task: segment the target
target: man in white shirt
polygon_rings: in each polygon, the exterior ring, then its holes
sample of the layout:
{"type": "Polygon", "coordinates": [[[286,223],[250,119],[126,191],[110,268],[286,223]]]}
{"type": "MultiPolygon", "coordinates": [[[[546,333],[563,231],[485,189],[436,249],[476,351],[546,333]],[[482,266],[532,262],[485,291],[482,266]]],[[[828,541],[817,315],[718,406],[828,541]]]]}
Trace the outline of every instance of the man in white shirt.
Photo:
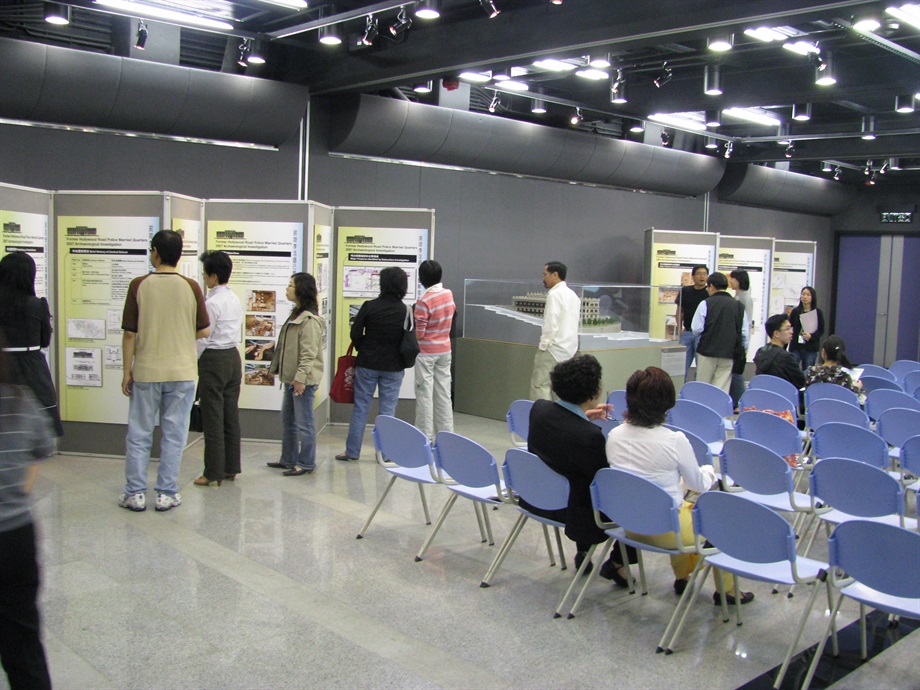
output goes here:
{"type": "Polygon", "coordinates": [[[548,290],[541,336],[535,358],[531,382],[531,398],[535,400],[542,399],[552,400],[550,373],[557,363],[573,358],[578,348],[578,328],[580,313],[580,299],[566,284],[567,267],[559,262],[553,261],[546,264],[543,271],[543,283],[548,290]]]}

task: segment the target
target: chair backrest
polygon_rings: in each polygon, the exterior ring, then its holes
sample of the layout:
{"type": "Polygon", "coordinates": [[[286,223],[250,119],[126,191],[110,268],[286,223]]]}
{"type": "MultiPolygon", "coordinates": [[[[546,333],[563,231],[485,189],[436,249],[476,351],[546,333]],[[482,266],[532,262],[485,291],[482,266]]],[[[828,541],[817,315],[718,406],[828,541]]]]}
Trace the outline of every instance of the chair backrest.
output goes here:
{"type": "MultiPolygon", "coordinates": [[[[808,428],[814,430],[826,423],[833,422],[841,422],[855,425],[870,430],[870,421],[868,416],[861,408],[839,400],[828,398],[813,400],[806,408],[806,424],[808,428]]],[[[836,388],[843,388],[835,385],[836,388]]]]}
{"type": "Polygon", "coordinates": [[[682,433],[689,441],[697,461],[698,465],[713,465],[713,460],[712,451],[707,443],[701,438],[695,434],[685,429],[681,429],[675,426],[668,424],[664,424],[663,426],[672,430],[682,433]]]}
{"type": "Polygon", "coordinates": [[[434,462],[436,467],[456,482],[469,487],[480,488],[495,486],[500,488],[501,484],[496,460],[487,449],[475,442],[459,434],[444,431],[437,433],[434,454],[434,462]]]}
{"type": "Polygon", "coordinates": [[[911,396],[901,391],[879,389],[871,392],[866,399],[866,412],[872,420],[876,420],[887,410],[893,408],[902,408],[920,410],[920,402],[911,396]]]}
{"type": "Polygon", "coordinates": [[[523,449],[514,448],[507,450],[502,468],[502,472],[507,487],[513,490],[530,505],[545,510],[555,510],[567,508],[571,484],[567,479],[550,468],[537,456],[523,449]]]}
{"type": "Polygon", "coordinates": [[[614,390],[609,393],[606,402],[614,407],[611,415],[614,419],[621,422],[625,420],[624,413],[627,409],[626,398],[626,390],[614,390]]]}
{"type": "Polygon", "coordinates": [[[669,532],[680,533],[679,510],[670,494],[655,483],[626,471],[613,468],[603,468],[598,471],[590,487],[592,502],[595,511],[606,514],[609,519],[624,529],[641,534],[661,534],[669,532]]]}
{"type": "Polygon", "coordinates": [[[723,419],[719,414],[706,406],[693,401],[678,399],[674,407],[668,411],[668,423],[682,430],[686,430],[697,435],[707,443],[721,442],[725,439],[725,429],[723,419]]]}
{"type": "Polygon", "coordinates": [[[788,411],[793,420],[797,418],[796,407],[785,397],[773,391],[765,389],[754,389],[750,388],[742,394],[739,400],[739,410],[742,414],[746,408],[756,408],[757,410],[788,411]]]}
{"type": "Polygon", "coordinates": [[[799,393],[797,388],[792,384],[784,379],[775,376],[763,374],[753,376],[748,385],[748,388],[769,390],[781,395],[789,401],[792,405],[793,409],[797,409],[799,404],[799,393]]]}
{"type": "Polygon", "coordinates": [[[876,433],[883,438],[888,445],[899,449],[910,438],[920,432],[920,409],[909,409],[897,407],[888,409],[879,416],[877,422],[876,433]]]}
{"type": "Polygon", "coordinates": [[[609,434],[611,430],[615,428],[621,424],[621,422],[615,419],[601,419],[600,418],[592,420],[592,423],[601,428],[602,431],[605,437],[609,434]]]}
{"type": "Polygon", "coordinates": [[[897,379],[896,375],[884,367],[872,364],[860,364],[857,368],[863,370],[863,376],[871,376],[886,379],[892,381],[896,381],[897,379]]]}
{"type": "Polygon", "coordinates": [[[533,405],[533,401],[520,399],[512,402],[506,415],[509,432],[512,436],[512,440],[517,446],[519,438],[526,447],[529,431],[529,418],[531,409],[533,405]]]}
{"type": "Polygon", "coordinates": [[[815,464],[809,476],[809,484],[811,496],[836,509],[858,517],[880,517],[892,515],[903,515],[905,510],[904,490],[899,481],[883,470],[860,461],[846,458],[826,458],[815,464]]]}
{"type": "Polygon", "coordinates": [[[804,394],[806,409],[814,402],[821,399],[832,399],[844,402],[859,407],[860,405],[858,394],[845,387],[834,383],[823,382],[819,382],[810,385],[806,388],[804,394]]]}
{"type": "Polygon", "coordinates": [[[917,575],[916,563],[920,563],[920,534],[897,526],[860,520],[855,520],[839,525],[828,540],[828,562],[831,567],[838,567],[859,582],[870,588],[891,596],[916,599],[920,597],[920,579],[917,575]]]}
{"type": "Polygon", "coordinates": [[[819,458],[846,458],[863,462],[881,468],[887,467],[890,463],[887,443],[880,437],[872,432],[860,427],[840,422],[831,422],[823,425],[815,431],[812,441],[814,453],[819,458]]]}
{"type": "Polygon", "coordinates": [[[907,373],[903,380],[903,387],[905,393],[912,394],[920,385],[920,370],[907,373]]]}
{"type": "Polygon", "coordinates": [[[862,389],[864,393],[869,393],[878,390],[891,390],[904,392],[902,388],[896,381],[880,377],[868,375],[864,375],[859,378],[862,383],[862,389]]]}
{"type": "Polygon", "coordinates": [[[903,383],[905,380],[907,375],[913,372],[920,372],[920,362],[913,360],[897,360],[888,367],[888,370],[895,375],[897,381],[903,383]]]}
{"type": "Polygon", "coordinates": [[[795,489],[791,466],[778,454],[763,445],[744,439],[733,438],[727,440],[723,447],[721,462],[721,471],[735,483],[752,493],[764,495],[772,495],[790,493],[795,489]]]}
{"type": "Polygon", "coordinates": [[[711,384],[699,381],[692,381],[684,384],[681,389],[679,395],[680,399],[692,400],[713,409],[723,418],[732,416],[734,407],[731,396],[720,388],[711,384]]]}
{"type": "Polygon", "coordinates": [[[755,502],[731,493],[710,491],[699,496],[692,512],[695,534],[705,535],[706,540],[722,552],[734,558],[752,563],[769,563],[785,561],[795,561],[795,534],[791,524],[772,510],[755,502]]]}
{"type": "Polygon", "coordinates": [[[735,425],[735,436],[764,446],[785,457],[802,452],[802,440],[797,427],[781,417],[764,412],[756,411],[750,411],[740,414],[735,425]]]}
{"type": "Polygon", "coordinates": [[[900,457],[899,459],[901,468],[914,476],[920,476],[920,435],[915,435],[905,441],[901,448],[900,457]]]}
{"type": "Polygon", "coordinates": [[[407,422],[388,415],[381,414],[374,421],[374,447],[383,460],[394,463],[403,467],[424,467],[431,464],[431,445],[428,441],[428,437],[418,429],[407,422]]]}

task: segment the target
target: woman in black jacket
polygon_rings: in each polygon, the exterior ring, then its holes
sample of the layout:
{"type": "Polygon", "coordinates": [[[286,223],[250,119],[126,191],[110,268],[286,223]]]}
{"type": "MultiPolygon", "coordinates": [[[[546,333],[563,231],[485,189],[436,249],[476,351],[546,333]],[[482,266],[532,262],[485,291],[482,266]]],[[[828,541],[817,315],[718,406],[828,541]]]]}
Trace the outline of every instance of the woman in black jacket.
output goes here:
{"type": "Polygon", "coordinates": [[[793,329],[793,335],[789,346],[789,350],[797,360],[801,369],[805,370],[814,365],[820,348],[820,342],[825,329],[824,315],[817,305],[817,297],[814,288],[806,285],[801,291],[799,304],[792,310],[789,319],[793,329]],[[813,332],[803,328],[801,320],[802,315],[812,311],[816,312],[817,320],[817,329],[813,332]]]}

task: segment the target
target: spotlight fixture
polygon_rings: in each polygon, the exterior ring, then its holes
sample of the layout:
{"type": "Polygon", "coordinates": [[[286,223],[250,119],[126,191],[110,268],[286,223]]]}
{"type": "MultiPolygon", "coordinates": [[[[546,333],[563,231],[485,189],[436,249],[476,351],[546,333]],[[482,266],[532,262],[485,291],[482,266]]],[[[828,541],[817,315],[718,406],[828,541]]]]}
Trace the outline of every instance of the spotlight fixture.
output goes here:
{"type": "Polygon", "coordinates": [[[733,151],[733,143],[734,142],[730,141],[726,143],[724,154],[724,158],[728,160],[731,156],[733,151]]]}
{"type": "Polygon", "coordinates": [[[784,145],[788,146],[792,144],[792,142],[789,138],[790,131],[790,127],[788,123],[780,123],[778,130],[778,138],[777,143],[780,145],[784,145]]]}
{"type": "Polygon", "coordinates": [[[641,133],[645,131],[645,126],[644,121],[640,120],[634,120],[628,131],[635,133],[641,133]]]}
{"type": "Polygon", "coordinates": [[[865,184],[868,186],[873,186],[877,183],[878,175],[878,171],[873,171],[867,180],[865,184]]]}
{"type": "Polygon", "coordinates": [[[920,10],[915,3],[905,3],[899,7],[895,6],[888,6],[885,11],[899,20],[920,29],[920,10]]]}
{"type": "Polygon", "coordinates": [[[610,90],[610,103],[622,104],[627,102],[626,89],[626,79],[622,70],[618,68],[616,77],[611,81],[610,90]]]}
{"type": "Polygon", "coordinates": [[[558,5],[559,5],[563,4],[563,0],[551,0],[551,4],[558,5]]]}
{"type": "Polygon", "coordinates": [[[789,143],[784,152],[785,158],[792,158],[795,153],[795,148],[793,143],[789,143]]]}
{"type": "Polygon", "coordinates": [[[807,56],[814,54],[820,53],[820,48],[818,42],[810,42],[803,40],[793,41],[783,43],[783,48],[800,55],[807,56]]]}
{"type": "Polygon", "coordinates": [[[704,65],[704,94],[712,96],[721,95],[723,92],[721,85],[720,65],[704,65]]]}
{"type": "Polygon", "coordinates": [[[889,169],[889,162],[890,161],[886,160],[879,169],[878,172],[880,174],[886,174],[889,169]]]}
{"type": "Polygon", "coordinates": [[[376,38],[379,36],[379,32],[377,20],[371,15],[367,15],[366,24],[364,34],[361,39],[361,43],[366,46],[371,46],[376,38]]]}
{"type": "Polygon", "coordinates": [[[587,67],[588,68],[583,68],[576,71],[576,76],[587,79],[597,81],[606,79],[610,76],[608,72],[604,70],[595,68],[587,67]]]}
{"type": "Polygon", "coordinates": [[[44,2],[44,18],[47,23],[64,26],[70,24],[71,14],[71,7],[68,5],[61,5],[49,2],[44,2]]]}
{"type": "Polygon", "coordinates": [[[238,65],[245,68],[247,65],[247,59],[250,52],[250,39],[244,38],[242,42],[239,47],[239,56],[237,62],[238,65]]]}
{"type": "Polygon", "coordinates": [[[487,15],[491,19],[496,17],[500,14],[500,10],[496,6],[493,0],[480,0],[480,4],[487,15]]]}
{"type": "Polygon", "coordinates": [[[536,98],[532,100],[531,109],[531,113],[536,114],[544,114],[547,112],[546,103],[543,99],[536,98]]]}
{"type": "Polygon", "coordinates": [[[888,159],[890,170],[902,170],[899,157],[892,157],[888,159]]]}
{"type": "Polygon", "coordinates": [[[707,39],[707,46],[710,51],[719,52],[725,52],[731,50],[733,46],[734,38],[734,34],[725,34],[727,35],[714,36],[707,39]]]}
{"type": "Polygon", "coordinates": [[[833,166],[827,161],[823,161],[822,164],[822,172],[830,172],[833,170],[833,166]]]}
{"type": "Polygon", "coordinates": [[[861,126],[861,139],[869,141],[876,139],[876,121],[875,116],[870,115],[862,117],[861,126]]]}
{"type": "Polygon", "coordinates": [[[139,50],[145,50],[147,39],[148,41],[149,33],[146,23],[139,19],[136,34],[136,39],[135,48],[139,50]]]}
{"type": "Polygon", "coordinates": [[[872,171],[873,161],[869,160],[866,164],[863,171],[865,176],[869,176],[872,171]]]}
{"type": "Polygon", "coordinates": [[[660,88],[671,81],[673,77],[673,71],[668,65],[667,61],[663,61],[661,70],[654,79],[653,82],[656,87],[660,88]]]}
{"type": "Polygon", "coordinates": [[[875,15],[864,15],[862,16],[858,16],[853,18],[852,28],[859,32],[873,32],[881,27],[881,23],[875,15]]]}
{"type": "Polygon", "coordinates": [[[459,74],[459,78],[466,81],[479,84],[488,83],[492,78],[492,73],[488,70],[484,72],[480,72],[464,71],[459,74]]]}
{"type": "Polygon", "coordinates": [[[833,180],[838,181],[841,179],[842,175],[842,169],[840,166],[836,166],[834,170],[833,180]]]}
{"type": "Polygon", "coordinates": [[[706,137],[706,141],[705,146],[706,149],[715,150],[719,148],[719,144],[717,140],[713,137],[706,137]]]}
{"type": "Polygon", "coordinates": [[[827,55],[820,59],[815,69],[815,85],[826,86],[835,84],[837,80],[834,72],[832,54],[828,53],[827,55]]]}
{"type": "Polygon", "coordinates": [[[412,25],[412,20],[407,15],[405,7],[400,7],[397,17],[393,22],[389,24],[388,29],[389,33],[394,37],[398,36],[408,30],[412,25]]]}
{"type": "Polygon", "coordinates": [[[664,127],[661,131],[660,136],[661,145],[666,148],[670,148],[673,142],[672,134],[671,131],[664,127]]]}
{"type": "Polygon", "coordinates": [[[612,64],[609,53],[603,53],[590,56],[588,66],[599,69],[605,69],[610,68],[612,64]]]}
{"type": "Polygon", "coordinates": [[[895,107],[896,112],[905,114],[914,112],[915,108],[914,103],[914,96],[910,94],[905,95],[900,95],[896,96],[895,107]]]}
{"type": "Polygon", "coordinates": [[[705,123],[706,127],[711,128],[716,128],[721,126],[721,115],[719,110],[706,110],[705,113],[705,123]]]}
{"type": "Polygon", "coordinates": [[[575,126],[579,124],[583,121],[583,116],[581,107],[577,107],[575,112],[570,118],[570,123],[575,126]]]}
{"type": "Polygon", "coordinates": [[[342,44],[342,40],[335,25],[321,26],[318,32],[318,39],[320,43],[329,46],[334,46],[342,44]]]}
{"type": "Polygon", "coordinates": [[[432,19],[436,19],[440,17],[440,0],[422,0],[417,6],[414,14],[416,18],[428,20],[432,19]]]}
{"type": "Polygon", "coordinates": [[[423,94],[427,94],[433,91],[433,80],[428,80],[428,81],[417,84],[413,86],[413,91],[417,93],[423,94]]]}
{"type": "Polygon", "coordinates": [[[265,64],[265,53],[266,47],[264,41],[254,40],[249,41],[249,51],[246,57],[247,64],[252,65],[258,65],[265,64]]]}
{"type": "Polygon", "coordinates": [[[798,121],[810,121],[812,114],[812,103],[806,103],[804,104],[794,104],[792,108],[792,119],[798,121]]]}
{"type": "Polygon", "coordinates": [[[500,97],[498,92],[495,92],[492,99],[490,104],[488,107],[488,111],[494,114],[501,105],[500,97]]]}

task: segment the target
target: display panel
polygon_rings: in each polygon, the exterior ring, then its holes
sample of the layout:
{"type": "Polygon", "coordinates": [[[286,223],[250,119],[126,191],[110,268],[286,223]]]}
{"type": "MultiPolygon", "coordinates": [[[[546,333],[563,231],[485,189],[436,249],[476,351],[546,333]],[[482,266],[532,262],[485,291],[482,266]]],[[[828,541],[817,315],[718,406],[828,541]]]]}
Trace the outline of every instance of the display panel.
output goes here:
{"type": "Polygon", "coordinates": [[[0,210],[0,258],[9,253],[18,251],[28,253],[35,260],[36,270],[35,287],[36,297],[49,297],[49,245],[48,228],[49,220],[47,215],[14,211],[0,210]]]}
{"type": "Polygon", "coordinates": [[[315,406],[318,407],[327,397],[334,368],[331,345],[332,339],[330,330],[332,322],[331,303],[331,248],[332,226],[316,223],[313,226],[313,247],[311,273],[316,280],[318,297],[319,313],[324,319],[327,325],[327,331],[324,346],[324,365],[323,379],[315,394],[315,406]]]}
{"type": "MultiPolygon", "coordinates": [[[[723,273],[728,279],[730,273],[735,270],[747,271],[750,281],[749,294],[752,300],[753,311],[751,315],[749,347],[747,351],[748,361],[753,361],[753,356],[766,342],[764,325],[767,317],[765,311],[768,289],[772,241],[764,240],[771,246],[766,248],[746,247],[732,247],[732,240],[746,241],[750,238],[740,238],[720,237],[716,270],[723,273]]],[[[729,289],[730,295],[735,292],[729,289]]]]}
{"type": "Polygon", "coordinates": [[[814,285],[815,255],[816,244],[812,242],[775,242],[773,257],[769,314],[788,313],[799,303],[801,291],[806,285],[814,285]]]}

